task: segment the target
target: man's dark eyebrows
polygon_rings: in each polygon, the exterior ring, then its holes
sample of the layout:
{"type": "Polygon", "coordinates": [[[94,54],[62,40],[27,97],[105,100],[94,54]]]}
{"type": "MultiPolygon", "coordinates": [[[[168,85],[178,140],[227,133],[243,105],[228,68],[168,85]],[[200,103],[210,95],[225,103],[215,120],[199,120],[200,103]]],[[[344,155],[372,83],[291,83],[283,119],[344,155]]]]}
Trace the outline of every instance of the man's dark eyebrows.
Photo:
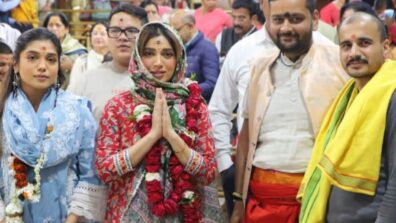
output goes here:
{"type": "Polygon", "coordinates": [[[369,37],[363,37],[365,36],[361,37],[358,37],[359,42],[360,41],[364,40],[365,41],[374,42],[374,40],[373,39],[369,37]]]}
{"type": "Polygon", "coordinates": [[[306,16],[302,13],[295,12],[293,13],[285,12],[287,13],[279,14],[275,14],[271,16],[274,17],[295,17],[297,16],[304,17],[306,16]]]}
{"type": "Polygon", "coordinates": [[[350,40],[345,40],[341,42],[338,44],[341,45],[352,43],[351,42],[350,40]]]}

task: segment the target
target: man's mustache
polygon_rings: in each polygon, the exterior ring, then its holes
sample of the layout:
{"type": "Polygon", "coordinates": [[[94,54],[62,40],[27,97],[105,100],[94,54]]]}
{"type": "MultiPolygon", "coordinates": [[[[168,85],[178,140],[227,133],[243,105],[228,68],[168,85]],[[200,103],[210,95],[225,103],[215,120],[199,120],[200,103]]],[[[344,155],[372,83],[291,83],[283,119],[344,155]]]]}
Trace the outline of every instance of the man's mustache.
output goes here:
{"type": "Polygon", "coordinates": [[[278,34],[278,38],[283,37],[297,37],[299,36],[295,33],[291,32],[286,32],[284,33],[280,33],[278,34]]]}
{"type": "Polygon", "coordinates": [[[352,58],[349,60],[348,61],[346,65],[348,66],[352,64],[353,63],[361,63],[368,64],[368,60],[367,59],[362,57],[363,56],[359,56],[352,58]]]}

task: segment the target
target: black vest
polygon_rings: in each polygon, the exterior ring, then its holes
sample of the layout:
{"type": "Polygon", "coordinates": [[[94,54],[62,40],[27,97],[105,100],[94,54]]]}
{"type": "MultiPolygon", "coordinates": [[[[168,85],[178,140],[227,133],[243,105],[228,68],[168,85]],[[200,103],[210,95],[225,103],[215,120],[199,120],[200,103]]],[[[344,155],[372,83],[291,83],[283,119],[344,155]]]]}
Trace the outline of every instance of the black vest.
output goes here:
{"type": "MultiPolygon", "coordinates": [[[[221,42],[220,53],[220,57],[225,57],[233,45],[241,39],[241,38],[236,35],[232,26],[231,28],[227,28],[222,31],[221,42]]],[[[256,29],[255,27],[254,30],[249,30],[248,35],[249,35],[257,30],[256,29]]]]}

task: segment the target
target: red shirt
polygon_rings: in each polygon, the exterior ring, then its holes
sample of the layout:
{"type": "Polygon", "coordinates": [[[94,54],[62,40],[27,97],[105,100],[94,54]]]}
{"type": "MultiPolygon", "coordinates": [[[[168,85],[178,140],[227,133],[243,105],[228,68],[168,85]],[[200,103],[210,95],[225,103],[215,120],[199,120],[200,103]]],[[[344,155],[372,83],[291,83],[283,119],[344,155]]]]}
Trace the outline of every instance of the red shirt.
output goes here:
{"type": "Polygon", "coordinates": [[[340,18],[340,9],[335,6],[334,2],[330,2],[330,3],[323,7],[320,11],[320,19],[325,22],[333,26],[337,26],[339,24],[340,18]]]}

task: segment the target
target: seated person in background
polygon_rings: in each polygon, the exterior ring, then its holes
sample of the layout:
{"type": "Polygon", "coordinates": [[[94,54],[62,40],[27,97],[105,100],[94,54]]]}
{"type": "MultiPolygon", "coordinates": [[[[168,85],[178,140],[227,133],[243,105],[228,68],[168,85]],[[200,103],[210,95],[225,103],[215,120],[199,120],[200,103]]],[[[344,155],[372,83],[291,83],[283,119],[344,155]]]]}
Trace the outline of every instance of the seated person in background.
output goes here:
{"type": "Polygon", "coordinates": [[[140,6],[141,7],[146,11],[149,23],[150,22],[157,22],[162,20],[161,16],[159,14],[159,9],[157,3],[151,0],[146,0],[145,2],[144,0],[140,6]]]}
{"type": "Polygon", "coordinates": [[[14,20],[15,18],[16,23],[14,27],[16,28],[23,33],[23,32],[32,28],[37,28],[38,26],[39,21],[38,14],[38,5],[36,0],[21,0],[18,6],[15,8],[11,10],[11,15],[14,20]]]}
{"type": "Polygon", "coordinates": [[[70,73],[74,63],[75,59],[79,56],[87,53],[86,48],[76,39],[71,36],[69,32],[70,24],[68,19],[64,13],[58,12],[53,12],[48,14],[45,19],[42,26],[46,28],[50,31],[55,34],[60,41],[62,45],[61,68],[66,77],[66,81],[62,86],[63,89],[66,89],[69,83],[69,79],[70,73]]]}
{"type": "Polygon", "coordinates": [[[107,25],[102,22],[98,22],[93,25],[90,32],[90,38],[92,49],[86,54],[82,55],[76,59],[71,72],[70,77],[70,82],[67,88],[69,90],[73,88],[81,79],[85,72],[96,68],[101,65],[104,59],[104,55],[106,55],[109,51],[108,46],[108,42],[107,25]]]}
{"type": "MultiPolygon", "coordinates": [[[[9,76],[10,71],[13,64],[13,52],[9,46],[5,43],[0,41],[0,82],[3,83],[7,81],[9,76]]],[[[1,93],[0,95],[1,97],[1,93]]],[[[1,151],[0,153],[1,155],[1,151]]]]}
{"type": "Polygon", "coordinates": [[[14,51],[16,42],[19,36],[20,36],[20,32],[16,29],[12,28],[12,27],[5,23],[0,23],[0,41],[4,42],[5,43],[14,51]]]}
{"type": "Polygon", "coordinates": [[[20,1],[21,0],[0,0],[0,22],[13,25],[15,22],[15,21],[12,17],[11,19],[10,11],[19,5],[20,1]]]}

